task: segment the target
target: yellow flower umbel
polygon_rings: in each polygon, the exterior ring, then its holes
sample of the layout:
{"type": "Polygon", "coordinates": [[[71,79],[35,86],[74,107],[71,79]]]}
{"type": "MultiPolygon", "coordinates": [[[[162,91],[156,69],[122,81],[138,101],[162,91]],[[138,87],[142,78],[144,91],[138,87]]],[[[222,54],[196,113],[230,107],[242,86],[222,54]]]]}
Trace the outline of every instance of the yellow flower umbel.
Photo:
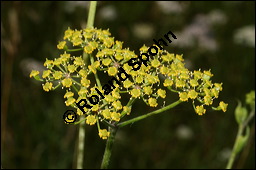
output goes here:
{"type": "Polygon", "coordinates": [[[48,92],[56,89],[60,87],[66,91],[64,95],[66,105],[75,108],[78,116],[84,115],[86,124],[91,125],[97,125],[100,138],[107,139],[110,134],[106,129],[102,129],[101,125],[105,126],[118,125],[124,116],[131,114],[132,103],[136,100],[141,100],[151,107],[164,106],[160,103],[168,97],[168,90],[172,93],[176,93],[180,102],[191,102],[197,115],[205,115],[207,107],[226,112],[228,104],[221,101],[217,107],[212,106],[222,90],[222,83],[213,83],[211,79],[213,75],[210,70],[203,71],[199,70],[192,71],[188,70],[185,66],[183,55],[175,54],[169,52],[154,45],[157,48],[151,48],[151,52],[158,54],[146,56],[150,47],[143,45],[139,50],[138,54],[128,48],[123,48],[123,42],[115,40],[115,39],[108,30],[89,28],[79,30],[68,28],[65,32],[62,40],[56,46],[61,52],[57,58],[47,59],[43,65],[47,68],[41,73],[33,69],[29,76],[33,77],[37,80],[43,81],[42,86],[44,91],[48,92]],[[108,77],[110,81],[106,81],[105,84],[99,80],[98,73],[108,77]],[[129,101],[126,105],[122,99],[124,95],[128,95],[129,101]],[[138,64],[134,67],[129,64],[130,58],[131,59],[138,64]],[[76,103],[80,102],[83,99],[79,106],[84,106],[82,110],[77,107],[76,103]],[[126,73],[118,74],[123,69],[126,73]],[[141,59],[147,62],[140,62],[141,59]]]}

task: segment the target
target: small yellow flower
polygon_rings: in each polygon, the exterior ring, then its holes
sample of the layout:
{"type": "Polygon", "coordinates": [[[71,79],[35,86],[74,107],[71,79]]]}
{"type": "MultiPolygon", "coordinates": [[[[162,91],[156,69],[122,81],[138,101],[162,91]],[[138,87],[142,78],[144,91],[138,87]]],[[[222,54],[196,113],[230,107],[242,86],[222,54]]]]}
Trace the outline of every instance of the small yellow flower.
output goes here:
{"type": "Polygon", "coordinates": [[[74,93],[69,91],[68,90],[64,96],[64,98],[69,98],[75,95],[74,94],[74,93]]]}
{"type": "Polygon", "coordinates": [[[119,61],[123,59],[123,57],[121,53],[117,53],[115,56],[115,58],[119,61]]]}
{"type": "Polygon", "coordinates": [[[62,78],[63,73],[60,71],[56,71],[53,73],[53,77],[57,80],[62,78]]]}
{"type": "Polygon", "coordinates": [[[135,80],[136,83],[142,83],[143,81],[143,77],[141,76],[137,76],[135,80]]]}
{"type": "Polygon", "coordinates": [[[104,39],[104,42],[103,42],[106,47],[110,48],[114,43],[114,38],[108,38],[104,39]]]}
{"type": "Polygon", "coordinates": [[[181,73],[180,76],[181,79],[185,79],[185,80],[189,79],[189,77],[188,73],[181,73]]]}
{"type": "Polygon", "coordinates": [[[42,77],[45,78],[49,76],[51,72],[51,70],[44,70],[43,73],[42,77]]]}
{"type": "Polygon", "coordinates": [[[151,65],[156,68],[159,66],[160,66],[161,63],[160,62],[158,59],[154,59],[151,61],[151,65]]]}
{"type": "Polygon", "coordinates": [[[131,91],[131,95],[136,98],[138,98],[141,94],[140,89],[134,89],[131,91]]]}
{"type": "Polygon", "coordinates": [[[94,106],[90,109],[93,111],[98,111],[99,109],[99,105],[97,103],[96,105],[92,105],[94,106]]]}
{"type": "Polygon", "coordinates": [[[147,53],[148,48],[149,47],[145,46],[145,44],[139,49],[141,53],[147,53]]]}
{"type": "Polygon", "coordinates": [[[72,40],[73,46],[77,46],[82,44],[83,40],[79,37],[74,38],[72,40]]]}
{"type": "Polygon", "coordinates": [[[65,31],[64,36],[64,40],[70,38],[73,34],[74,31],[69,28],[65,31]]]}
{"type": "Polygon", "coordinates": [[[76,100],[72,97],[70,97],[66,100],[68,101],[65,101],[66,106],[69,106],[75,103],[76,100]]]}
{"type": "Polygon", "coordinates": [[[91,54],[93,51],[93,47],[89,45],[88,45],[84,47],[84,52],[88,54],[91,54]]]}
{"type": "Polygon", "coordinates": [[[39,71],[35,70],[32,70],[30,74],[30,78],[33,76],[34,77],[38,75],[39,75],[39,71]]]}
{"type": "Polygon", "coordinates": [[[81,32],[83,31],[79,30],[75,30],[73,33],[72,39],[75,39],[79,37],[82,37],[81,32]]]}
{"type": "Polygon", "coordinates": [[[82,69],[79,71],[79,73],[82,77],[86,77],[88,73],[86,70],[82,69]]]}
{"type": "Polygon", "coordinates": [[[78,66],[80,66],[84,65],[84,60],[80,57],[75,57],[74,64],[78,66]]]}
{"type": "Polygon", "coordinates": [[[162,89],[158,89],[157,93],[161,98],[165,98],[166,96],[166,91],[162,89]]]}
{"type": "MultiPolygon", "coordinates": [[[[78,108],[77,109],[77,115],[81,116],[81,115],[85,114],[78,108]]],[[[84,106],[84,108],[85,108],[85,107],[84,106]]]]}
{"type": "Polygon", "coordinates": [[[198,95],[198,93],[194,90],[190,90],[188,93],[188,98],[195,99],[198,95]]]}
{"type": "Polygon", "coordinates": [[[173,85],[173,81],[170,79],[165,79],[164,83],[162,84],[166,87],[171,86],[173,85]]]}
{"type": "Polygon", "coordinates": [[[183,92],[179,93],[180,100],[183,101],[187,101],[188,99],[188,94],[186,92],[183,92]]]}
{"type": "Polygon", "coordinates": [[[122,109],[122,105],[120,101],[118,99],[116,102],[115,100],[112,104],[113,107],[117,110],[121,110],[122,109]]]}
{"type": "Polygon", "coordinates": [[[94,115],[88,115],[86,118],[86,123],[90,125],[94,125],[96,122],[96,116],[94,115]]]}
{"type": "Polygon", "coordinates": [[[120,120],[121,116],[121,114],[116,112],[111,112],[111,116],[112,120],[119,122],[118,121],[120,120]]]}
{"type": "Polygon", "coordinates": [[[57,46],[58,49],[63,49],[66,44],[66,41],[63,41],[59,42],[59,44],[57,46]]]}
{"type": "Polygon", "coordinates": [[[90,79],[89,81],[86,77],[82,77],[81,82],[82,86],[87,87],[91,86],[90,85],[90,79]]]}
{"type": "Polygon", "coordinates": [[[224,103],[222,100],[219,104],[219,107],[223,110],[221,111],[226,112],[228,104],[224,103]]]}
{"type": "Polygon", "coordinates": [[[167,54],[162,56],[162,58],[164,61],[169,62],[173,60],[174,58],[174,54],[168,54],[170,53],[167,54]]]}
{"type": "Polygon", "coordinates": [[[143,87],[143,89],[144,93],[148,95],[152,94],[152,87],[148,86],[147,86],[143,87]]]}
{"type": "Polygon", "coordinates": [[[43,85],[43,89],[48,92],[48,91],[52,89],[53,84],[51,82],[47,82],[43,85]]]}
{"type": "Polygon", "coordinates": [[[111,114],[109,110],[110,109],[106,109],[101,112],[101,113],[105,119],[110,119],[111,118],[111,114]]]}
{"type": "Polygon", "coordinates": [[[202,78],[205,80],[209,80],[211,76],[212,78],[213,74],[209,71],[211,70],[207,71],[204,71],[203,74],[202,78]]]}
{"type": "Polygon", "coordinates": [[[105,100],[108,102],[112,102],[115,101],[115,98],[111,95],[110,94],[105,96],[105,100]]]}
{"type": "Polygon", "coordinates": [[[204,103],[207,105],[211,105],[213,102],[211,96],[206,95],[205,97],[204,95],[204,103]]]}
{"type": "Polygon", "coordinates": [[[62,80],[62,85],[65,87],[70,87],[72,84],[72,79],[68,78],[66,78],[62,80]]]}
{"type": "Polygon", "coordinates": [[[53,66],[53,62],[54,64],[53,60],[48,60],[47,57],[45,63],[44,61],[44,66],[46,66],[48,68],[52,68],[53,66]]]}
{"type": "Polygon", "coordinates": [[[54,60],[53,64],[56,65],[60,65],[62,63],[62,59],[60,58],[58,58],[54,60]]]}
{"type": "Polygon", "coordinates": [[[184,61],[183,56],[182,58],[183,55],[176,54],[176,59],[178,59],[180,61],[184,61]]]}
{"type": "Polygon", "coordinates": [[[181,80],[176,80],[176,87],[184,87],[185,85],[185,81],[181,80]]]}
{"type": "Polygon", "coordinates": [[[214,83],[214,85],[216,89],[216,90],[221,91],[222,91],[222,83],[214,83]]]}
{"type": "Polygon", "coordinates": [[[123,82],[123,86],[126,88],[128,88],[132,86],[134,84],[128,79],[127,79],[123,82]]]}
{"type": "Polygon", "coordinates": [[[159,76],[155,76],[148,74],[146,80],[147,78],[147,80],[150,84],[154,84],[160,81],[158,77],[159,76]]]}
{"type": "Polygon", "coordinates": [[[103,59],[102,62],[103,65],[107,66],[113,61],[109,58],[105,58],[107,59],[103,59]]]}
{"type": "Polygon", "coordinates": [[[195,112],[199,115],[201,115],[205,114],[206,110],[207,109],[204,109],[203,105],[199,106],[196,106],[195,112]]]}
{"type": "MultiPolygon", "coordinates": [[[[120,99],[121,98],[120,94],[117,90],[113,90],[112,92],[112,96],[116,99],[120,99]]],[[[116,89],[117,89],[117,88],[116,87],[116,89]]]]}
{"type": "Polygon", "coordinates": [[[78,93],[79,95],[83,95],[87,94],[88,91],[86,87],[81,87],[81,88],[78,93]]]}
{"type": "Polygon", "coordinates": [[[160,73],[165,75],[168,74],[169,71],[167,67],[163,66],[160,68],[160,73]]]}
{"type": "Polygon", "coordinates": [[[158,104],[156,99],[154,98],[150,98],[149,97],[148,102],[151,108],[152,107],[156,107],[158,104]]]}
{"type": "Polygon", "coordinates": [[[70,54],[69,54],[65,52],[63,53],[65,54],[61,54],[60,57],[60,61],[63,62],[67,62],[70,58],[70,54]]]}
{"type": "Polygon", "coordinates": [[[203,88],[203,90],[206,96],[211,96],[211,91],[207,88],[203,88]]]}
{"type": "Polygon", "coordinates": [[[204,74],[202,72],[198,71],[195,70],[193,74],[194,75],[194,79],[196,79],[197,80],[202,78],[202,74],[204,74]]]}
{"type": "Polygon", "coordinates": [[[68,71],[71,73],[75,72],[77,67],[74,65],[68,65],[68,71]]]}
{"type": "Polygon", "coordinates": [[[215,96],[213,97],[218,98],[219,92],[219,90],[216,90],[216,86],[215,88],[212,88],[211,91],[212,96],[215,96]]]}
{"type": "Polygon", "coordinates": [[[116,49],[122,49],[122,46],[123,42],[119,41],[115,41],[115,45],[116,49]]]}
{"type": "Polygon", "coordinates": [[[124,112],[128,115],[130,115],[131,109],[131,107],[124,106],[123,109],[124,112]]]}
{"type": "Polygon", "coordinates": [[[192,87],[194,87],[198,86],[198,83],[196,79],[191,79],[190,82],[189,82],[192,87]]]}
{"type": "Polygon", "coordinates": [[[115,76],[116,75],[118,71],[116,67],[109,67],[108,70],[108,75],[113,76],[115,76]]]}
{"type": "Polygon", "coordinates": [[[109,137],[110,133],[111,132],[109,132],[105,129],[101,129],[100,128],[99,133],[100,138],[105,139],[107,139],[109,137]]]}

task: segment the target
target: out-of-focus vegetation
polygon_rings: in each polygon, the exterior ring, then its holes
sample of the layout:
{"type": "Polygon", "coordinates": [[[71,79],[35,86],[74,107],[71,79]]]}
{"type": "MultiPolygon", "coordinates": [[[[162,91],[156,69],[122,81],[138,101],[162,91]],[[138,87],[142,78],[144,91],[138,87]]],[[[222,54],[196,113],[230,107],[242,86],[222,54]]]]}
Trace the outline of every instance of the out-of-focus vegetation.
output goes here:
{"type": "MultiPolygon", "coordinates": [[[[115,168],[224,168],[226,164],[234,142],[237,130],[237,126],[234,116],[234,111],[237,104],[237,99],[245,101],[245,94],[255,89],[255,2],[172,2],[140,2],[109,2],[98,2],[94,26],[98,28],[109,29],[115,38],[124,42],[124,47],[129,47],[137,53],[139,48],[144,44],[151,46],[154,39],[159,39],[170,30],[177,36],[177,41],[173,41],[166,49],[174,53],[183,54],[188,69],[210,69],[214,75],[213,82],[223,82],[223,90],[219,98],[229,104],[227,112],[208,111],[205,116],[197,116],[191,105],[185,103],[165,113],[152,117],[119,130],[113,150],[110,167],[115,168]]],[[[1,162],[3,168],[74,168],[77,140],[77,132],[78,126],[64,124],[62,117],[64,112],[69,108],[65,106],[63,95],[65,91],[60,89],[47,93],[43,91],[41,83],[29,78],[29,74],[32,69],[43,70],[42,66],[45,58],[52,59],[59,55],[56,46],[67,27],[80,29],[86,27],[89,3],[80,1],[53,2],[15,2],[1,1],[1,120],[1,162]]],[[[96,127],[86,126],[85,155],[85,168],[99,168],[106,143],[98,137],[96,127]]],[[[255,122],[252,122],[249,142],[235,161],[234,168],[255,168],[255,122]]],[[[134,105],[131,116],[140,115],[149,111],[147,106],[142,102],[138,102],[134,105]]]]}

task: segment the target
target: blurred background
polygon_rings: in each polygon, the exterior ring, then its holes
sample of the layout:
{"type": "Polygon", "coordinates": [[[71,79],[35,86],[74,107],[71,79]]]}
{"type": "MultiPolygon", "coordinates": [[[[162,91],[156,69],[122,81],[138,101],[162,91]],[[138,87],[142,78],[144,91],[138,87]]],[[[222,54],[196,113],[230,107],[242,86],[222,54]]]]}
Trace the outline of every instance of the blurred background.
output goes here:
{"type": "MultiPolygon", "coordinates": [[[[230,153],[234,143],[238,127],[234,117],[234,110],[237,104],[237,100],[245,101],[245,94],[255,89],[255,2],[238,1],[234,2],[190,2],[184,1],[116,2],[110,1],[106,2],[98,2],[95,21],[95,27],[109,30],[116,39],[124,42],[124,47],[129,47],[137,53],[142,44],[152,45],[153,39],[159,39],[170,30],[178,37],[166,49],[171,53],[183,54],[187,68],[191,70],[200,69],[211,70],[214,75],[213,82],[223,82],[223,89],[217,102],[223,100],[229,104],[227,112],[220,112],[209,109],[204,116],[197,116],[193,110],[191,102],[182,104],[173,109],[118,130],[109,168],[225,168],[230,153]]],[[[60,54],[56,47],[58,41],[62,40],[65,30],[69,27],[73,29],[85,28],[88,14],[89,2],[76,1],[22,2],[1,1],[1,164],[3,168],[75,168],[78,126],[64,124],[62,117],[64,112],[69,108],[65,105],[63,96],[66,91],[59,89],[47,93],[43,91],[41,83],[28,77],[32,69],[44,70],[43,64],[46,58],[53,59],[60,54]]],[[[86,130],[84,168],[99,168],[105,147],[105,141],[99,138],[96,126],[87,126],[86,130]]],[[[251,129],[250,139],[244,150],[239,154],[233,168],[255,168],[255,121],[250,123],[251,129]]],[[[131,117],[153,111],[142,102],[136,102],[133,108],[131,117]]],[[[170,93],[167,104],[177,99],[177,94],[170,93]]]]}

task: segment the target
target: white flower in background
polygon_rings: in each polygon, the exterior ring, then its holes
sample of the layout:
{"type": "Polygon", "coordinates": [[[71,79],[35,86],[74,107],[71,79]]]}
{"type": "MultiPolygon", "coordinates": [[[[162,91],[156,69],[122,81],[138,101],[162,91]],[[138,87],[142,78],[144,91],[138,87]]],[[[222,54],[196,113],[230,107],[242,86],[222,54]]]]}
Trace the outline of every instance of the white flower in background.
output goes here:
{"type": "Polygon", "coordinates": [[[183,139],[184,140],[192,138],[194,134],[190,127],[189,127],[185,125],[180,125],[176,130],[176,134],[179,139],[183,139]]]}
{"type": "Polygon", "coordinates": [[[234,41],[237,44],[241,44],[246,46],[255,47],[255,25],[249,25],[238,29],[237,31],[236,29],[234,36],[233,35],[234,41]]]}
{"type": "Polygon", "coordinates": [[[138,38],[143,39],[148,39],[152,37],[154,32],[155,32],[155,30],[152,24],[143,23],[139,23],[134,25],[132,30],[134,35],[138,38]]]}
{"type": "Polygon", "coordinates": [[[181,5],[178,1],[156,1],[157,5],[161,8],[163,12],[167,14],[171,13],[176,14],[181,13],[183,9],[181,5]]]}
{"type": "Polygon", "coordinates": [[[45,70],[45,66],[44,68],[42,62],[40,62],[32,58],[24,58],[26,59],[22,59],[19,66],[20,66],[20,68],[22,71],[24,75],[25,76],[27,77],[31,71],[32,70],[37,70],[41,73],[45,70]]]}
{"type": "Polygon", "coordinates": [[[217,24],[225,24],[227,21],[227,17],[221,10],[217,9],[216,10],[212,10],[208,15],[208,18],[210,22],[210,24],[214,25],[217,24]]]}
{"type": "Polygon", "coordinates": [[[77,7],[89,9],[89,5],[90,1],[66,1],[65,6],[65,8],[66,12],[70,13],[74,12],[77,7]]]}
{"type": "Polygon", "coordinates": [[[100,9],[99,14],[102,19],[107,20],[115,20],[117,17],[117,12],[115,7],[111,5],[107,6],[106,6],[100,9]]]}
{"type": "Polygon", "coordinates": [[[231,154],[232,150],[229,148],[225,148],[221,150],[218,155],[217,158],[219,161],[223,161],[223,162],[228,160],[231,154]]]}
{"type": "Polygon", "coordinates": [[[217,49],[217,43],[213,35],[213,33],[211,30],[211,24],[208,16],[207,15],[199,14],[200,15],[196,15],[192,23],[191,24],[187,26],[180,32],[175,33],[178,38],[174,41],[176,42],[172,44],[175,46],[178,46],[182,48],[187,47],[192,47],[198,44],[198,47],[201,48],[211,51],[216,51],[217,49]]]}

